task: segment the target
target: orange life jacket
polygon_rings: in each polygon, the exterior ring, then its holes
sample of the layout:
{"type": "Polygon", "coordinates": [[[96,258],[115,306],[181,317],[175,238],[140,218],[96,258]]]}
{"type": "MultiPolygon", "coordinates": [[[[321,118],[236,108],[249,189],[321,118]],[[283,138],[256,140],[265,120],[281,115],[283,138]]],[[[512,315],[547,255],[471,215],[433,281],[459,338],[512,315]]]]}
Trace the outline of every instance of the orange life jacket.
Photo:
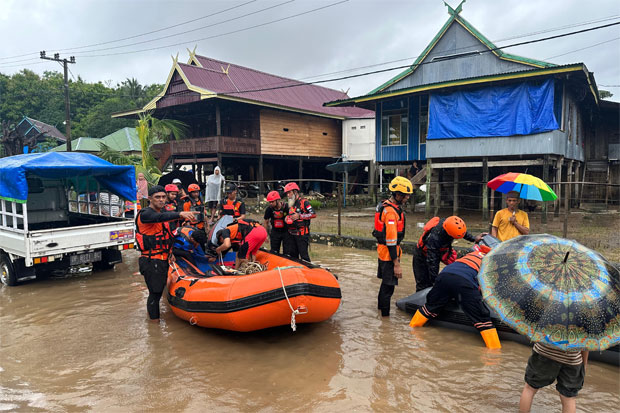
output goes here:
{"type": "Polygon", "coordinates": [[[196,215],[193,220],[186,220],[183,225],[190,224],[195,226],[199,229],[204,229],[204,204],[200,198],[196,200],[190,197],[189,199],[186,199],[183,205],[183,211],[196,211],[201,213],[196,215]]]}
{"type": "Polygon", "coordinates": [[[164,210],[167,211],[176,212],[177,210],[177,204],[176,200],[172,201],[167,201],[164,207],[164,210]]]}
{"type": "Polygon", "coordinates": [[[375,214],[374,227],[372,234],[377,240],[377,244],[386,245],[386,232],[385,223],[381,220],[383,212],[386,207],[391,207],[398,213],[397,230],[397,244],[400,244],[405,235],[405,215],[398,205],[392,203],[386,200],[377,206],[375,214]]]}
{"type": "Polygon", "coordinates": [[[417,247],[422,248],[422,247],[426,248],[425,245],[426,238],[427,238],[431,230],[436,227],[440,220],[440,218],[438,217],[433,217],[427,222],[423,228],[423,230],[422,234],[419,239],[417,245],[417,247]]]}
{"type": "Polygon", "coordinates": [[[478,272],[480,269],[482,260],[486,254],[480,251],[475,251],[465,255],[465,256],[456,260],[456,262],[460,262],[466,264],[471,268],[478,272]]]}
{"type": "Polygon", "coordinates": [[[225,202],[222,202],[222,209],[226,211],[226,215],[231,215],[235,218],[237,218],[241,215],[239,211],[241,204],[241,202],[237,200],[233,201],[226,199],[225,202]]]}
{"type": "Polygon", "coordinates": [[[135,234],[136,243],[143,256],[153,259],[167,260],[174,240],[174,238],[167,222],[151,223],[143,223],[140,216],[144,210],[139,210],[135,220],[136,229],[135,234]]]}
{"type": "Polygon", "coordinates": [[[226,227],[230,232],[230,238],[232,244],[241,244],[247,235],[256,227],[260,225],[258,222],[251,220],[239,220],[230,224],[226,227]]]}

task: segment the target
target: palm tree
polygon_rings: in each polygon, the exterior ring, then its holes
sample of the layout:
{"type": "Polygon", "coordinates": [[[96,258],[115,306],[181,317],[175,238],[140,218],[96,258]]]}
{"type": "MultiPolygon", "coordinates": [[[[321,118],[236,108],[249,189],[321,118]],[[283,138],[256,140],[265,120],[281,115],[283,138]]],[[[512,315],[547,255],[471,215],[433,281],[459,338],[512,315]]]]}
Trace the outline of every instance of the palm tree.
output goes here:
{"type": "Polygon", "coordinates": [[[141,148],[141,156],[139,157],[126,155],[121,152],[114,150],[104,144],[100,144],[101,150],[99,154],[100,157],[112,163],[126,165],[135,165],[136,171],[144,173],[147,180],[150,184],[154,184],[161,176],[161,172],[157,165],[157,161],[153,156],[151,152],[152,146],[157,143],[167,142],[172,139],[177,140],[183,139],[188,134],[189,130],[188,125],[178,120],[154,118],[151,113],[140,114],[136,128],[140,142],[141,148]]]}

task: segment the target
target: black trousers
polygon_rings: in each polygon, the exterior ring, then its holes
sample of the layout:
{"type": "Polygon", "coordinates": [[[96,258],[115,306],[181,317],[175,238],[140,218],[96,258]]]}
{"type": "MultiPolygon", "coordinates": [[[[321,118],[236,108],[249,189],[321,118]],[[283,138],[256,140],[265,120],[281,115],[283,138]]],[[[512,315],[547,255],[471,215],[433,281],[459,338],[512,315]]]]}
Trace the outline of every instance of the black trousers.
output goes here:
{"type": "Polygon", "coordinates": [[[441,311],[451,300],[455,298],[460,302],[461,308],[474,325],[479,331],[494,328],[488,308],[484,305],[482,296],[478,288],[462,276],[443,272],[437,279],[435,284],[426,297],[426,304],[420,310],[425,317],[430,318],[434,318],[438,316],[441,311]]]}
{"type": "Polygon", "coordinates": [[[382,311],[382,316],[389,316],[391,303],[391,298],[399,279],[394,276],[394,261],[386,261],[378,260],[378,264],[377,277],[382,279],[378,295],[378,309],[382,311]]]}
{"type": "Polygon", "coordinates": [[[283,246],[285,239],[287,235],[287,231],[273,230],[270,233],[270,251],[274,253],[280,253],[280,249],[282,245],[283,246]]]}
{"type": "Polygon", "coordinates": [[[426,257],[422,251],[422,250],[416,247],[413,253],[413,268],[414,276],[416,283],[416,292],[423,290],[429,287],[432,287],[435,282],[435,279],[431,279],[426,261],[426,257]]]}
{"type": "Polygon", "coordinates": [[[309,262],[311,261],[309,255],[308,251],[309,247],[309,234],[301,235],[293,235],[288,233],[284,240],[284,254],[288,255],[293,258],[299,259],[300,258],[304,260],[309,262]]]}
{"type": "Polygon", "coordinates": [[[147,257],[139,257],[139,268],[140,272],[144,277],[149,293],[147,300],[147,310],[150,319],[160,319],[159,303],[164,289],[166,285],[169,265],[167,261],[155,259],[151,259],[147,257]]]}

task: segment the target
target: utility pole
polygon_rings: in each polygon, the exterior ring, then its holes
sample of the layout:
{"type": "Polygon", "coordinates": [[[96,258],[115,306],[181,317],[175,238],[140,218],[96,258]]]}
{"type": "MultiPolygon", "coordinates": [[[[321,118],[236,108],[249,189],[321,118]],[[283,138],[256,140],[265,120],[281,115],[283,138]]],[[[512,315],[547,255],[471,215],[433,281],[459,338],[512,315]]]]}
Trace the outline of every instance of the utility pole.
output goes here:
{"type": "Polygon", "coordinates": [[[60,58],[59,53],[55,53],[53,58],[46,57],[46,51],[40,51],[40,58],[42,59],[54,61],[61,62],[63,63],[64,71],[64,85],[65,107],[66,138],[67,152],[72,152],[71,143],[71,134],[70,111],[69,95],[68,74],[68,63],[75,64],[75,57],[71,56],[69,60],[60,58]]]}

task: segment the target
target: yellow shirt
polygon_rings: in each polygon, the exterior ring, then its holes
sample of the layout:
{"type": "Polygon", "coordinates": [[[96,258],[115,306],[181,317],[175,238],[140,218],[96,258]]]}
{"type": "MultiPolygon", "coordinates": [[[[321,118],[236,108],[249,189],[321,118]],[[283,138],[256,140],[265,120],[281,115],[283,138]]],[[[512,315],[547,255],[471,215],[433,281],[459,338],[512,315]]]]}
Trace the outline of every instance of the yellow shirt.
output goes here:
{"type": "MultiPolygon", "coordinates": [[[[508,208],[504,208],[496,213],[492,225],[493,227],[497,227],[497,236],[501,241],[505,241],[521,235],[517,228],[508,220],[512,216],[512,212],[508,208]]],[[[529,219],[527,213],[521,210],[517,210],[515,215],[517,223],[529,229],[529,219]]]]}

